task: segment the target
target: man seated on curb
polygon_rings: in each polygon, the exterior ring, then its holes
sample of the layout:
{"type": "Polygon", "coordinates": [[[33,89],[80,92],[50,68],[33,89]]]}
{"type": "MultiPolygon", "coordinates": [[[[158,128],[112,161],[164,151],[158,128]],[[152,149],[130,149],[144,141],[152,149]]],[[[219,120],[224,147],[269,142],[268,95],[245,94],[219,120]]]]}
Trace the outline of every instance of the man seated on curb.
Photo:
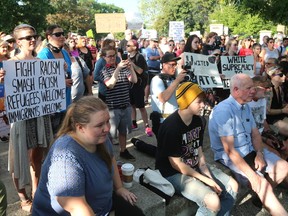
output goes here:
{"type": "Polygon", "coordinates": [[[176,56],[172,53],[166,53],[161,60],[162,65],[162,69],[161,73],[153,78],[151,84],[151,100],[152,112],[150,116],[152,123],[152,130],[157,138],[159,128],[164,119],[178,109],[178,107],[175,96],[175,91],[180,82],[182,82],[186,74],[184,70],[180,72],[176,78],[175,77],[177,61],[182,58],[176,56]]]}
{"type": "Polygon", "coordinates": [[[288,163],[280,158],[276,155],[263,148],[261,136],[257,128],[250,108],[247,103],[251,101],[255,93],[255,89],[251,78],[245,74],[237,74],[231,77],[230,86],[230,94],[229,98],[221,102],[215,107],[210,115],[209,126],[209,132],[212,149],[214,153],[214,159],[220,162],[232,170],[235,176],[240,183],[250,187],[255,191],[270,214],[275,215],[288,216],[287,212],[275,196],[271,185],[264,177],[268,177],[271,182],[276,185],[281,183],[287,177],[288,171],[288,163]]]}
{"type": "Polygon", "coordinates": [[[249,107],[250,107],[257,127],[261,135],[263,143],[268,150],[276,154],[282,158],[282,159],[287,160],[288,158],[288,140],[284,140],[277,134],[271,129],[266,121],[266,110],[267,106],[266,93],[269,93],[271,90],[272,84],[270,80],[263,76],[256,76],[252,78],[253,82],[256,92],[251,102],[248,103],[249,107]]]}
{"type": "Polygon", "coordinates": [[[181,194],[187,199],[197,203],[199,207],[196,215],[228,215],[235,201],[238,189],[238,185],[235,180],[218,169],[214,167],[208,167],[205,161],[205,157],[202,150],[204,129],[203,123],[200,117],[205,105],[204,103],[205,95],[203,91],[198,85],[191,82],[185,82],[176,89],[176,96],[179,109],[172,114],[164,121],[159,130],[158,137],[158,149],[156,159],[156,169],[159,169],[161,173],[174,187],[176,193],[181,194]]]}

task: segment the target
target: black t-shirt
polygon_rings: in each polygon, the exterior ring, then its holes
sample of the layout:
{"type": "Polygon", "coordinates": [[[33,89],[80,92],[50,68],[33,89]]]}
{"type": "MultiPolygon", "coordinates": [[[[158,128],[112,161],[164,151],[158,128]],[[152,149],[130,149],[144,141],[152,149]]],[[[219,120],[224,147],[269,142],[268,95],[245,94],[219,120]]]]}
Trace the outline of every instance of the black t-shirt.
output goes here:
{"type": "Polygon", "coordinates": [[[80,51],[82,50],[78,49],[79,55],[85,62],[88,67],[91,73],[93,69],[93,67],[94,67],[92,63],[93,57],[91,52],[86,46],[87,52],[88,53],[84,53],[80,51]]]}
{"type": "Polygon", "coordinates": [[[179,172],[171,166],[168,157],[181,157],[181,160],[191,167],[193,168],[198,166],[199,161],[198,152],[198,148],[203,145],[203,136],[204,130],[202,121],[199,116],[193,116],[192,122],[187,126],[182,120],[180,116],[176,110],[175,112],[168,117],[162,124],[159,130],[158,135],[158,146],[156,160],[156,169],[159,169],[162,175],[165,177],[171,176],[179,172]]]}
{"type": "Polygon", "coordinates": [[[215,45],[203,44],[202,53],[204,55],[211,55],[216,48],[216,46],[215,45]]]}
{"type": "MultiPolygon", "coordinates": [[[[145,59],[143,55],[142,55],[138,52],[136,55],[131,58],[130,56],[131,61],[134,63],[134,64],[142,69],[143,69],[143,73],[148,70],[148,67],[145,59]]],[[[138,75],[140,75],[137,72],[135,73],[138,75]]]]}

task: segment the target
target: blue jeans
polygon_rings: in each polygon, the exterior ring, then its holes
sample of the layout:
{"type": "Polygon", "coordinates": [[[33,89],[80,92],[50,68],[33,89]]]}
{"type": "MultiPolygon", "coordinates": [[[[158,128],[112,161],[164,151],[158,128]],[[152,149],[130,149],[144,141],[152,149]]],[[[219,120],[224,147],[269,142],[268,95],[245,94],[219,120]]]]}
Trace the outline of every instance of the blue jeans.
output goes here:
{"type": "Polygon", "coordinates": [[[182,194],[186,198],[194,202],[196,202],[199,207],[195,216],[199,216],[230,215],[230,210],[232,209],[236,199],[237,193],[232,190],[228,183],[231,177],[227,175],[220,170],[212,166],[209,169],[212,176],[215,182],[222,188],[222,192],[219,197],[221,205],[221,208],[219,212],[214,212],[208,209],[205,204],[204,199],[206,195],[216,192],[204,183],[197,179],[193,177],[187,176],[180,173],[165,178],[174,186],[176,194],[182,194]]]}

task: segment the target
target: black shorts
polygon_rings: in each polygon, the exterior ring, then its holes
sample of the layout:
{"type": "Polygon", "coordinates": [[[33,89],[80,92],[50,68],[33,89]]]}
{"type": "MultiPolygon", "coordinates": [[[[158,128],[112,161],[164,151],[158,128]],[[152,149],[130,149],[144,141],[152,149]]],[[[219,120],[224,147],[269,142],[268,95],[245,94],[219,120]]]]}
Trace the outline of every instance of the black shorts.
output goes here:
{"type": "Polygon", "coordinates": [[[144,90],[145,86],[143,87],[142,85],[134,84],[132,88],[130,90],[130,104],[135,106],[137,108],[143,108],[145,107],[144,96],[145,95],[144,90]]]}

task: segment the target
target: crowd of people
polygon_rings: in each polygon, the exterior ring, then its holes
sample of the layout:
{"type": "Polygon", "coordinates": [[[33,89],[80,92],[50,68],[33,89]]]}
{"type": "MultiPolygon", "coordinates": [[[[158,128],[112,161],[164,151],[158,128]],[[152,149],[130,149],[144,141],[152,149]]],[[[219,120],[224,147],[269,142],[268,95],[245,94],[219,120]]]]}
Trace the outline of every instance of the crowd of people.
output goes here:
{"type": "MultiPolygon", "coordinates": [[[[241,41],[236,37],[228,37],[211,31],[205,39],[193,34],[186,39],[178,41],[166,37],[154,38],[138,38],[129,28],[124,32],[125,38],[119,41],[110,35],[96,43],[94,39],[70,33],[66,35],[64,29],[58,25],[47,26],[43,42],[33,26],[22,24],[14,28],[12,35],[1,32],[0,45],[0,81],[5,83],[5,76],[9,76],[9,71],[3,70],[3,61],[17,60],[64,59],[67,110],[49,115],[17,122],[11,124],[9,144],[9,169],[23,210],[39,215],[107,215],[113,207],[117,215],[142,215],[141,211],[134,206],[137,197],[122,186],[112,146],[119,144],[119,157],[129,161],[137,160],[127,149],[127,133],[138,129],[136,108],[140,110],[146,136],[156,136],[158,145],[156,160],[156,167],[167,180],[171,182],[177,193],[198,204],[197,215],[229,215],[236,199],[239,184],[248,185],[256,193],[263,204],[272,215],[288,215],[274,193],[272,187],[282,182],[287,188],[288,156],[288,90],[286,76],[288,69],[288,38],[282,38],[282,42],[276,46],[274,38],[264,36],[262,45],[249,36],[241,41]],[[254,73],[252,77],[244,74],[233,75],[230,82],[230,89],[215,88],[205,92],[198,84],[186,79],[185,56],[186,52],[211,56],[215,59],[221,78],[225,78],[221,71],[221,56],[254,56],[254,73]],[[213,109],[209,119],[209,133],[215,158],[233,171],[236,180],[218,169],[207,166],[202,148],[206,120],[202,113],[208,103],[213,109]],[[96,82],[98,86],[98,97],[93,96],[92,89],[96,82]],[[28,183],[32,186],[31,197],[24,188],[28,183]],[[148,115],[145,106],[151,103],[152,112],[148,115]]],[[[0,214],[6,210],[5,187],[0,181],[0,214]]]]}

